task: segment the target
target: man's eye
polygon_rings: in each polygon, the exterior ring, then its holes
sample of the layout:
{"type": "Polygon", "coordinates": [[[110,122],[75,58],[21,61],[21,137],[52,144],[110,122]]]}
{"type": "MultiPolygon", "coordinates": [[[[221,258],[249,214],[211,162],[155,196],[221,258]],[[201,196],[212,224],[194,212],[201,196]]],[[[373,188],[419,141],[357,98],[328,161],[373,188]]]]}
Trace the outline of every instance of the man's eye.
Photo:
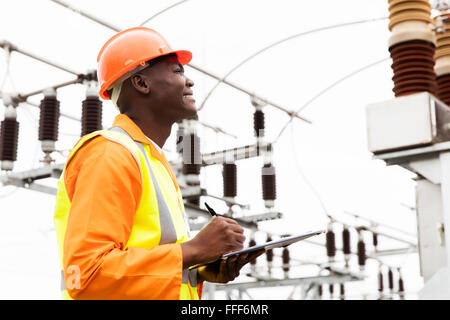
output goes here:
{"type": "Polygon", "coordinates": [[[183,70],[179,69],[176,69],[175,72],[179,73],[183,73],[183,70]]]}

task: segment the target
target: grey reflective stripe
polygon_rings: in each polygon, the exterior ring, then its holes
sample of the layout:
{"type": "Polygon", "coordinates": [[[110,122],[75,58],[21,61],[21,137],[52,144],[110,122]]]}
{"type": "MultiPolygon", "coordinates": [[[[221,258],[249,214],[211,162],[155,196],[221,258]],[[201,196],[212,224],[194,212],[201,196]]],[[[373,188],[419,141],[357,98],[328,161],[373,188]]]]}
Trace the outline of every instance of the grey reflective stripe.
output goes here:
{"type": "Polygon", "coordinates": [[[192,287],[197,287],[197,269],[183,269],[182,274],[182,284],[188,284],[189,281],[192,287]]]}
{"type": "Polygon", "coordinates": [[[62,291],[66,290],[65,281],[64,274],[64,270],[61,270],[61,291],[62,291]]]}
{"type": "MultiPolygon", "coordinates": [[[[162,193],[160,189],[149,160],[146,152],[143,145],[139,142],[133,140],[139,148],[144,155],[146,162],[150,172],[152,181],[155,189],[158,206],[160,221],[161,232],[161,236],[159,244],[163,244],[174,243],[177,241],[177,236],[176,232],[171,216],[169,209],[165,201],[162,193]]],[[[109,130],[126,134],[130,139],[132,139],[126,131],[121,128],[117,127],[113,127],[109,129],[109,130]]]]}

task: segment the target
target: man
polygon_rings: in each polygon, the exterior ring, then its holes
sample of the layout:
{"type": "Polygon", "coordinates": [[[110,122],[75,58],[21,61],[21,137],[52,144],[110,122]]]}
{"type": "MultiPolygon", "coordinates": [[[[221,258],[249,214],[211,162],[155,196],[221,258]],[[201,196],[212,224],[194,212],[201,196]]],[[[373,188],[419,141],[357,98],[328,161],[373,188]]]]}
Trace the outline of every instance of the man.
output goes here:
{"type": "Polygon", "coordinates": [[[82,137],[71,152],[58,185],[55,219],[63,281],[62,288],[65,299],[200,299],[203,281],[225,283],[237,277],[241,267],[263,252],[217,261],[225,253],[241,249],[245,240],[242,229],[234,220],[222,217],[216,217],[192,239],[189,238],[182,198],[175,176],[161,149],[170,134],[173,123],[197,114],[192,89],[194,82],[185,76],[183,67],[193,57],[189,51],[173,51],[163,37],[153,30],[140,27],[121,31],[106,42],[98,56],[98,73],[101,97],[112,100],[121,113],[115,118],[112,129],[98,131],[82,137]],[[217,262],[195,268],[191,267],[213,261],[217,262]]]}

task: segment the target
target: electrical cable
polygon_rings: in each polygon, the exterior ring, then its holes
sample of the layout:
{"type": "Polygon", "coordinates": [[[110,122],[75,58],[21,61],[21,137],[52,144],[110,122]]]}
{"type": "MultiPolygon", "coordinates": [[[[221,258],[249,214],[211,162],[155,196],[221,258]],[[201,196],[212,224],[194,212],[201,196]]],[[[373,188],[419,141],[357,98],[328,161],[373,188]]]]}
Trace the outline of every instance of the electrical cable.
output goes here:
{"type": "Polygon", "coordinates": [[[297,110],[291,114],[290,118],[287,122],[282,128],[277,137],[271,144],[275,144],[279,139],[284,131],[298,113],[302,111],[317,99],[336,86],[348,79],[361,72],[366,70],[379,64],[390,60],[392,58],[389,57],[382,59],[369,64],[355,70],[341,78],[337,80],[318,93],[309,100],[297,110]]]}
{"type": "Polygon", "coordinates": [[[303,172],[299,163],[297,156],[294,140],[294,125],[291,125],[291,154],[293,155],[295,166],[298,172],[306,184],[313,193],[320,204],[322,208],[323,213],[326,215],[329,220],[333,220],[332,216],[329,213],[323,200],[321,196],[306,176],[303,172]]]}
{"type": "Polygon", "coordinates": [[[355,21],[351,22],[332,25],[318,28],[299,33],[277,41],[259,50],[246,58],[236,65],[219,80],[215,85],[208,93],[198,109],[198,111],[202,110],[206,102],[217,87],[229,77],[232,73],[238,69],[243,65],[260,54],[278,45],[288,41],[296,38],[314,33],[328,30],[336,28],[365,23],[384,20],[388,19],[388,17],[382,17],[380,18],[376,18],[364,20],[355,21]]]}
{"type": "Polygon", "coordinates": [[[169,6],[153,15],[149,18],[144,21],[141,24],[137,25],[141,27],[143,26],[153,19],[165,12],[179,5],[188,1],[190,0],[183,0],[169,6]]]}

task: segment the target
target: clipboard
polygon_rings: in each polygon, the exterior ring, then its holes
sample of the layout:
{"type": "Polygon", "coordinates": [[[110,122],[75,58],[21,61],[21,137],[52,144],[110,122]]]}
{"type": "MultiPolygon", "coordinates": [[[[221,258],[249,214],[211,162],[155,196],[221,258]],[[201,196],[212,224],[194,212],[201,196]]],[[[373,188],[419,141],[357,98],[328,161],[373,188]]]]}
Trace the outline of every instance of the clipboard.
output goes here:
{"type": "Polygon", "coordinates": [[[217,260],[211,262],[199,264],[190,267],[189,269],[191,269],[217,262],[219,260],[223,260],[233,256],[239,255],[245,253],[249,253],[257,251],[263,249],[267,250],[275,248],[284,247],[289,246],[289,245],[302,240],[321,234],[326,232],[326,230],[317,230],[319,231],[308,232],[303,234],[286,237],[261,244],[250,247],[237,251],[232,252],[224,255],[217,260]]]}
{"type": "Polygon", "coordinates": [[[274,240],[266,243],[257,245],[237,251],[226,254],[222,256],[222,259],[226,259],[226,258],[245,253],[249,253],[261,250],[262,249],[268,250],[270,249],[289,246],[291,244],[320,234],[325,233],[325,230],[317,230],[319,231],[308,232],[304,234],[296,235],[282,238],[278,240],[274,240]]]}

